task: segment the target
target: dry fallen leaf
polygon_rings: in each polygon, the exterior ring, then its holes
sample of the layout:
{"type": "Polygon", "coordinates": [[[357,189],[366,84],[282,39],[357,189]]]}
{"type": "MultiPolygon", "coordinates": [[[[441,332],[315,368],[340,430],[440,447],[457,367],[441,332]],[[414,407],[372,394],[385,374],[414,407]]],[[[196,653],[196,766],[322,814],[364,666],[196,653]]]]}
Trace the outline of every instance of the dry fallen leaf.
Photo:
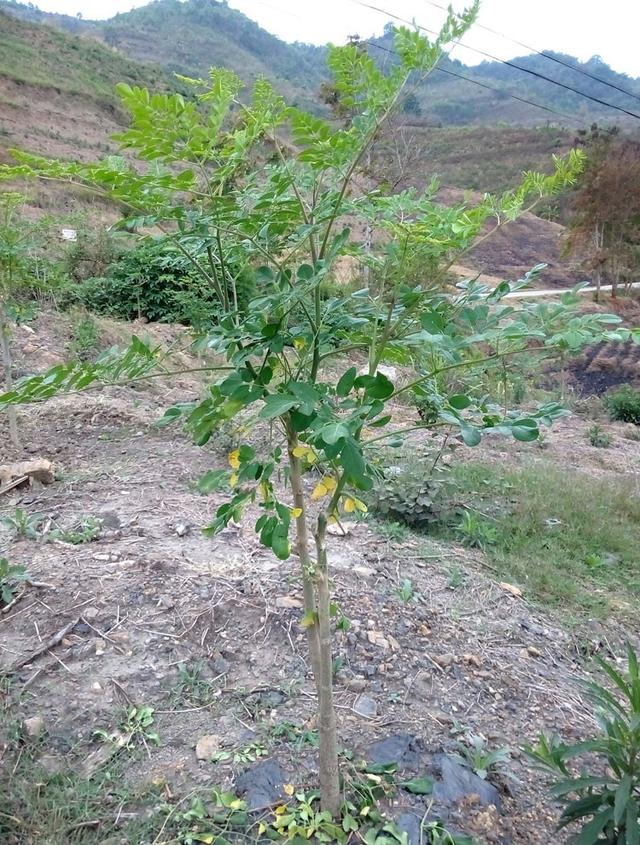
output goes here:
{"type": "Polygon", "coordinates": [[[514,585],[510,584],[506,582],[500,582],[499,586],[506,592],[507,592],[513,596],[519,598],[523,596],[522,590],[518,587],[514,585]]]}

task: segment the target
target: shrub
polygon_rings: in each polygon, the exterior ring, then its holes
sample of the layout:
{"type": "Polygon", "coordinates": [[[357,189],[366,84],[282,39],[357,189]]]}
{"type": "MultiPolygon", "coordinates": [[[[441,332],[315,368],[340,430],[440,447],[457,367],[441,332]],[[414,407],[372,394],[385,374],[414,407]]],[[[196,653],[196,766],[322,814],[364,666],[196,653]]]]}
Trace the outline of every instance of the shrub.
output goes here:
{"type": "MultiPolygon", "coordinates": [[[[141,318],[156,322],[177,322],[191,325],[197,328],[212,324],[220,310],[220,303],[211,285],[198,273],[189,259],[166,241],[146,241],[125,254],[110,266],[106,276],[87,279],[68,291],[65,304],[78,303],[93,312],[125,320],[141,318]]],[[[248,306],[255,291],[255,281],[252,271],[244,270],[236,281],[239,308],[243,310],[248,306]]]]}
{"type": "Polygon", "coordinates": [[[588,439],[592,446],[599,448],[608,448],[611,444],[613,439],[610,434],[604,431],[601,426],[596,423],[588,430],[587,435],[588,439]]]}
{"type": "Polygon", "coordinates": [[[564,744],[556,737],[541,736],[536,746],[526,748],[525,752],[542,768],[553,775],[552,794],[565,805],[559,821],[560,830],[574,822],[582,825],[581,832],[570,841],[584,845],[607,843],[614,845],[636,845],[640,840],[640,770],[637,763],[640,758],[640,675],[637,657],[631,646],[627,646],[627,672],[620,672],[599,658],[594,658],[613,685],[613,690],[594,682],[584,682],[586,695],[595,707],[600,727],[600,733],[589,741],[571,745],[564,744]],[[581,758],[584,762],[577,776],[570,766],[572,761],[581,758]]]}
{"type": "Polygon", "coordinates": [[[604,399],[605,405],[612,419],[618,421],[635,423],[633,424],[640,425],[640,389],[631,386],[627,384],[621,386],[608,394],[604,399]]]}
{"type": "Polygon", "coordinates": [[[384,478],[380,479],[375,488],[371,503],[372,509],[380,516],[395,523],[403,523],[414,528],[421,529],[427,528],[442,519],[444,511],[450,506],[452,490],[455,485],[446,466],[438,461],[439,455],[426,457],[422,460],[414,455],[386,470],[384,478]]]}

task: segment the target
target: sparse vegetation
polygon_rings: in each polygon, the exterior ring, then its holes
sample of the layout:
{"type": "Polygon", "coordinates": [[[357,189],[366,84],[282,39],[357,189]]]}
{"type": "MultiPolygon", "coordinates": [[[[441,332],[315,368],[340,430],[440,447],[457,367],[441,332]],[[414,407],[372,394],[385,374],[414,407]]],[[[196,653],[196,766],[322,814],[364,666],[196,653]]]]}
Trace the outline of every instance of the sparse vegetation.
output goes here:
{"type": "MultiPolygon", "coordinates": [[[[490,515],[491,541],[483,550],[500,578],[521,585],[529,597],[556,608],[563,608],[567,620],[571,614],[576,620],[592,614],[601,618],[613,614],[630,619],[636,599],[640,592],[640,572],[636,564],[636,550],[640,541],[640,499],[631,483],[595,479],[586,474],[574,471],[569,475],[547,463],[515,470],[507,470],[486,464],[464,463],[452,468],[459,498],[471,502],[490,515]],[[595,559],[602,562],[600,566],[589,564],[595,559]]],[[[445,536],[450,535],[451,528],[444,528],[445,536]]]]}

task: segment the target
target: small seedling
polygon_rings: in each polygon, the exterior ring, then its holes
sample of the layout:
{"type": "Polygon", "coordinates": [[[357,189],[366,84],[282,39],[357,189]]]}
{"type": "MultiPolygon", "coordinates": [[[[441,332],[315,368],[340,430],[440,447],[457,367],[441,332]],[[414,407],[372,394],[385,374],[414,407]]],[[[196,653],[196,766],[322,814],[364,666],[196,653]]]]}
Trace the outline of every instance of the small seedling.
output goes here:
{"type": "Polygon", "coordinates": [[[204,676],[205,666],[204,661],[197,661],[189,664],[183,664],[178,667],[178,679],[172,690],[172,698],[175,704],[183,702],[191,706],[204,707],[211,703],[216,698],[216,690],[211,681],[204,676]]]}
{"type": "Polygon", "coordinates": [[[447,585],[450,590],[454,590],[463,586],[467,579],[467,575],[459,566],[453,565],[448,571],[448,580],[447,585]]]}
{"type": "Polygon", "coordinates": [[[146,705],[130,706],[126,711],[124,717],[117,730],[111,733],[100,729],[94,731],[94,737],[110,743],[117,743],[128,749],[133,747],[139,742],[146,746],[149,742],[154,745],[160,744],[159,734],[149,729],[154,725],[154,708],[146,705]]]}
{"type": "Polygon", "coordinates": [[[395,594],[400,598],[402,602],[407,603],[418,600],[420,596],[414,590],[413,582],[409,579],[404,579],[401,585],[395,590],[395,594]]]}
{"type": "Polygon", "coordinates": [[[485,550],[487,546],[491,546],[496,544],[498,540],[498,534],[497,529],[486,521],[482,519],[476,514],[469,511],[464,511],[461,522],[454,528],[461,539],[463,544],[471,548],[477,548],[485,550]]]}
{"type": "Polygon", "coordinates": [[[15,593],[16,583],[26,580],[28,577],[24,566],[17,564],[10,564],[6,558],[0,558],[0,598],[3,604],[7,605],[13,600],[15,593]]]}
{"type": "Polygon", "coordinates": [[[281,740],[285,742],[291,743],[298,749],[306,745],[313,747],[318,747],[318,734],[316,730],[311,730],[305,729],[291,722],[285,721],[281,721],[272,726],[269,731],[269,737],[275,740],[281,740]]]}
{"type": "Polygon", "coordinates": [[[102,521],[91,516],[81,518],[76,524],[67,529],[56,528],[50,532],[49,537],[64,543],[75,545],[91,542],[99,537],[102,525],[102,521]]]}
{"type": "Polygon", "coordinates": [[[612,445],[613,439],[601,426],[596,423],[587,431],[587,436],[591,445],[597,448],[607,448],[612,445]]]}
{"type": "Polygon", "coordinates": [[[466,762],[478,777],[484,780],[488,779],[492,774],[506,774],[503,767],[509,759],[510,753],[509,749],[505,747],[492,750],[488,748],[487,740],[480,735],[468,734],[463,741],[458,743],[460,759],[466,762]]]}
{"type": "Polygon", "coordinates": [[[0,517],[0,524],[12,532],[16,538],[34,539],[38,539],[38,529],[45,517],[41,514],[30,514],[22,508],[17,507],[12,516],[0,517]]]}
{"type": "Polygon", "coordinates": [[[218,751],[212,757],[212,762],[225,762],[230,761],[236,764],[245,764],[253,762],[265,756],[269,753],[266,745],[259,742],[253,742],[232,751],[218,751]]]}

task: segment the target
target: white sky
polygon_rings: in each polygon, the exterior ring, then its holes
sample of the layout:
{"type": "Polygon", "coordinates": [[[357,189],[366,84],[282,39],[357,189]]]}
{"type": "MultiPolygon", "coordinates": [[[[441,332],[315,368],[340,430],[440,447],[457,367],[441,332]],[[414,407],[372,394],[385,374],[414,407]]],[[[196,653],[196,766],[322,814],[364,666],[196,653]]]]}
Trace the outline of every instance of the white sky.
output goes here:
{"type": "MultiPolygon", "coordinates": [[[[609,0],[605,3],[594,0],[483,0],[479,23],[535,48],[565,52],[584,60],[598,54],[617,71],[640,77],[640,50],[637,43],[640,30],[640,0],[609,0]]],[[[240,10],[271,32],[288,41],[296,40],[319,44],[330,42],[343,43],[348,35],[357,34],[364,38],[381,32],[389,16],[359,6],[355,0],[229,0],[229,5],[240,10]]],[[[103,18],[145,4],[147,0],[35,0],[42,10],[75,14],[79,12],[86,18],[103,18]]],[[[434,30],[444,15],[427,0],[365,0],[370,4],[434,30]]],[[[504,59],[526,53],[522,48],[476,27],[465,39],[466,43],[504,59]]],[[[479,62],[483,58],[458,48],[452,55],[469,64],[479,62]]],[[[453,0],[454,8],[460,10],[465,5],[461,0],[453,0]]],[[[447,5],[448,0],[433,0],[440,5],[447,5]]]]}

